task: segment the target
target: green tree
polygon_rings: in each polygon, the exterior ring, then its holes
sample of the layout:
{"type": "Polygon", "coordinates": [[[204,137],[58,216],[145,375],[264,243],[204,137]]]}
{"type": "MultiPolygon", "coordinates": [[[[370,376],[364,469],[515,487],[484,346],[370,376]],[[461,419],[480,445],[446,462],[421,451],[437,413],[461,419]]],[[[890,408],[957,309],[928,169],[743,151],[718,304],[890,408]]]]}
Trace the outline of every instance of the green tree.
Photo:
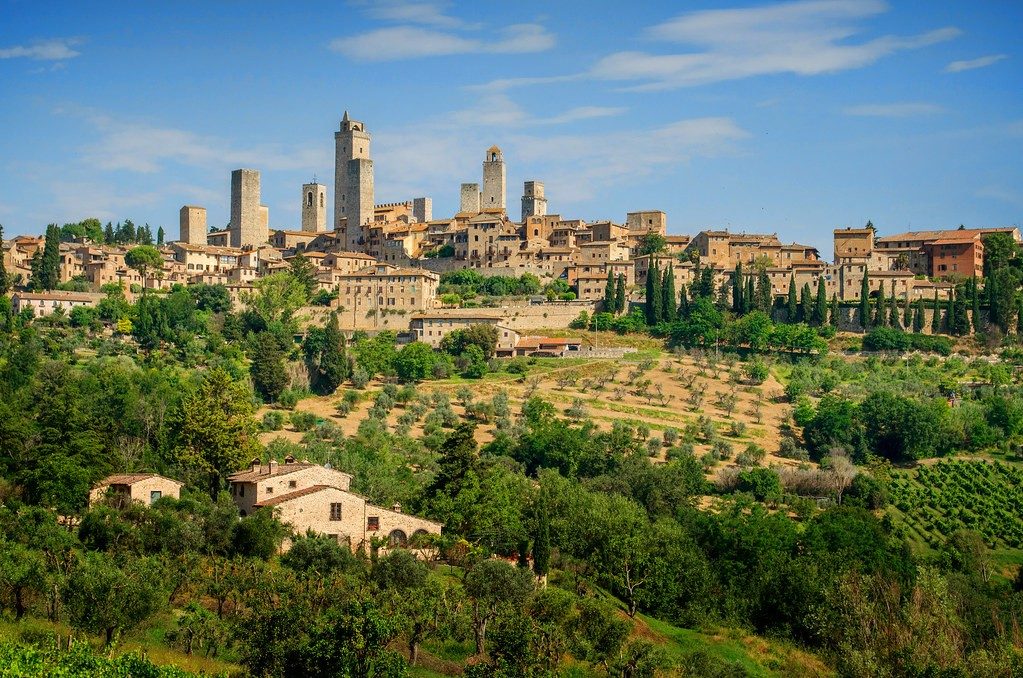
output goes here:
{"type": "Polygon", "coordinates": [[[878,287],[878,295],[875,302],[873,326],[878,327],[887,327],[888,312],[883,282],[883,280],[878,287]]]}
{"type": "Polygon", "coordinates": [[[313,347],[311,356],[307,354],[307,358],[314,373],[313,382],[319,392],[325,394],[332,394],[350,375],[350,365],[345,346],[345,338],[340,330],[336,312],[331,314],[320,336],[321,340],[318,346],[313,347]]]}
{"type": "Polygon", "coordinates": [[[824,325],[827,320],[827,312],[828,306],[824,276],[820,275],[818,278],[817,292],[813,308],[813,315],[812,319],[815,325],[824,325]]]}
{"type": "Polygon", "coordinates": [[[488,624],[504,609],[514,609],[523,605],[535,588],[533,578],[529,571],[514,567],[500,560],[487,559],[477,564],[465,575],[464,587],[471,605],[471,619],[477,655],[484,655],[486,648],[486,637],[488,624]]]}
{"type": "Polygon", "coordinates": [[[160,226],[157,232],[157,246],[161,246],[165,244],[165,234],[164,227],[160,226]]]}
{"type": "Polygon", "coordinates": [[[902,324],[906,331],[910,331],[912,327],[913,317],[913,309],[908,289],[904,297],[903,303],[902,324]]]}
{"type": "Polygon", "coordinates": [[[138,272],[142,280],[144,294],[147,287],[147,280],[150,272],[161,270],[163,265],[163,258],[159,251],[151,245],[143,245],[130,249],[125,255],[125,264],[138,272]]]}
{"type": "Polygon", "coordinates": [[[757,309],[771,315],[773,308],[774,300],[774,296],[770,279],[765,268],[762,268],[759,272],[757,282],[757,309]]]}
{"type": "Polygon", "coordinates": [[[840,307],[837,294],[833,293],[829,308],[829,324],[836,329],[839,327],[840,313],[840,307]]]}
{"type": "Polygon", "coordinates": [[[108,222],[104,228],[103,235],[103,240],[104,244],[111,245],[115,243],[115,234],[112,223],[108,222]]]}
{"type": "Polygon", "coordinates": [[[465,362],[465,367],[463,371],[463,377],[474,379],[480,379],[484,377],[488,370],[488,363],[481,349],[476,344],[470,344],[462,354],[462,358],[465,362]]]}
{"type": "Polygon", "coordinates": [[[925,323],[924,302],[922,296],[917,299],[915,304],[915,308],[912,321],[912,329],[914,333],[920,333],[923,331],[925,323]]]}
{"type": "Polygon", "coordinates": [[[655,232],[650,232],[643,235],[640,240],[638,251],[639,255],[655,255],[661,253],[666,248],[667,242],[665,237],[655,232]]]}
{"type": "Polygon", "coordinates": [[[172,430],[176,431],[176,441],[174,447],[174,460],[184,471],[204,480],[211,497],[215,498],[225,485],[227,476],[253,457],[259,451],[256,436],[258,428],[253,415],[255,410],[250,392],[242,383],[233,381],[229,373],[220,368],[210,371],[202,383],[184,398],[179,410],[173,418],[172,430]]]}
{"type": "Polygon", "coordinates": [[[746,278],[745,288],[745,292],[743,296],[743,308],[742,313],[743,315],[757,309],[757,300],[755,288],[754,276],[750,275],[746,278]]]}
{"type": "Polygon", "coordinates": [[[87,552],[82,555],[78,566],[72,570],[63,588],[62,597],[72,628],[92,633],[104,633],[107,646],[113,643],[116,633],[135,628],[161,609],[165,595],[160,586],[165,579],[154,561],[143,558],[125,560],[120,565],[105,553],[87,552]]]}
{"type": "MultiPolygon", "coordinates": [[[[20,621],[26,614],[34,599],[45,596],[51,584],[47,572],[47,565],[40,552],[15,542],[10,542],[0,539],[0,592],[8,599],[15,613],[15,621],[20,621]]],[[[39,537],[33,532],[33,540],[39,537]]]]}
{"type": "Polygon", "coordinates": [[[602,304],[603,310],[610,312],[615,312],[615,284],[613,274],[611,268],[608,266],[607,277],[602,304]]]}
{"type": "Polygon", "coordinates": [[[549,510],[547,506],[541,506],[537,512],[536,523],[536,529],[534,534],[532,551],[533,559],[533,570],[537,577],[545,582],[550,569],[551,543],[549,510]]]}
{"type": "Polygon", "coordinates": [[[983,330],[983,322],[980,309],[980,295],[978,281],[974,275],[969,282],[971,308],[972,328],[974,333],[980,334],[983,330]]]}
{"type": "Polygon", "coordinates": [[[786,321],[790,323],[798,322],[798,309],[796,285],[794,273],[790,273],[790,277],[787,298],[787,312],[786,321]]]}
{"type": "Polygon", "coordinates": [[[614,314],[620,314],[626,309],[626,282],[624,274],[619,274],[617,278],[615,297],[614,314]]]}
{"type": "Polygon", "coordinates": [[[897,330],[901,330],[902,326],[900,322],[899,312],[897,298],[895,291],[895,281],[892,281],[891,288],[891,295],[889,298],[889,308],[887,325],[897,330]]]}
{"type": "Polygon", "coordinates": [[[296,253],[289,261],[289,271],[294,280],[301,286],[305,293],[306,299],[310,298],[316,290],[318,284],[315,265],[306,257],[301,253],[296,253]]]}
{"type": "Polygon", "coordinates": [[[983,273],[985,278],[989,278],[997,271],[1017,261],[1019,256],[1019,246],[1008,232],[998,232],[984,235],[982,239],[984,250],[984,264],[983,273]]]}
{"type": "Polygon", "coordinates": [[[394,370],[401,381],[407,383],[414,383],[425,379],[432,375],[437,358],[433,349],[427,344],[416,341],[405,345],[396,355],[394,361],[394,370]]]}
{"type": "Polygon", "coordinates": [[[659,268],[655,259],[651,255],[650,260],[650,266],[647,273],[646,288],[646,320],[648,325],[656,325],[661,321],[663,313],[662,305],[663,301],[663,296],[661,290],[661,278],[659,268]]]}
{"type": "Polygon", "coordinates": [[[475,345],[482,351],[484,359],[488,360],[494,356],[498,340],[498,330],[494,325],[487,323],[477,323],[463,329],[454,330],[443,337],[440,346],[442,350],[454,356],[461,356],[469,345],[475,345]]]}
{"type": "Polygon", "coordinates": [[[1012,316],[1016,309],[1016,291],[1019,285],[1020,276],[1016,269],[1004,266],[995,270],[988,283],[992,290],[989,298],[991,321],[999,327],[1003,333],[1007,333],[1012,325],[1012,316]]]}
{"type": "Polygon", "coordinates": [[[801,290],[799,307],[798,312],[798,321],[807,323],[811,322],[812,314],[811,290],[809,283],[805,283],[801,290]]]}
{"type": "Polygon", "coordinates": [[[259,278],[253,284],[255,292],[243,293],[242,300],[250,310],[257,315],[266,327],[276,322],[289,323],[295,311],[306,303],[306,288],[289,272],[281,272],[259,278]]]}
{"type": "Polygon", "coordinates": [[[252,334],[248,342],[248,352],[250,360],[250,374],[256,391],[268,402],[274,403],[288,385],[288,379],[285,369],[285,351],[281,344],[281,340],[275,333],[265,331],[252,334]]]}
{"type": "Polygon", "coordinates": [[[732,278],[732,310],[734,314],[738,315],[742,314],[744,289],[743,282],[743,271],[742,262],[738,261],[735,267],[732,278]]]}
{"type": "Polygon", "coordinates": [[[45,237],[45,244],[41,252],[38,248],[33,256],[31,263],[31,273],[30,288],[37,291],[46,291],[55,289],[59,283],[60,261],[59,247],[60,239],[60,228],[55,223],[47,226],[45,237]]]}
{"type": "Polygon", "coordinates": [[[942,313],[938,297],[938,292],[935,288],[933,303],[933,314],[931,324],[931,330],[932,334],[939,334],[942,327],[941,317],[942,313]]]}
{"type": "Polygon", "coordinates": [[[677,316],[675,279],[673,270],[673,266],[669,263],[666,267],[663,277],[662,294],[662,319],[666,322],[673,322],[677,316]]]}
{"type": "Polygon", "coordinates": [[[866,331],[870,326],[870,308],[869,303],[870,293],[870,289],[868,277],[868,272],[864,270],[861,286],[859,308],[859,320],[861,328],[866,331]]]}

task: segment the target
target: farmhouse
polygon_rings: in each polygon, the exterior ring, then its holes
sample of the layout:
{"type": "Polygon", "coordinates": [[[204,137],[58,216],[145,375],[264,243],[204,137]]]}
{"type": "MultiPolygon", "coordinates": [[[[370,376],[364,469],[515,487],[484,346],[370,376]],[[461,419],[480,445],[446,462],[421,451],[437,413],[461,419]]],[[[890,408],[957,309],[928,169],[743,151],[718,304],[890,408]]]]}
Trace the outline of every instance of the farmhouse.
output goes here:
{"type": "Polygon", "coordinates": [[[135,502],[151,505],[163,497],[171,497],[177,500],[180,496],[181,482],[152,473],[138,473],[111,475],[104,479],[90,490],[89,501],[90,506],[97,503],[111,495],[117,503],[124,505],[135,502]]]}

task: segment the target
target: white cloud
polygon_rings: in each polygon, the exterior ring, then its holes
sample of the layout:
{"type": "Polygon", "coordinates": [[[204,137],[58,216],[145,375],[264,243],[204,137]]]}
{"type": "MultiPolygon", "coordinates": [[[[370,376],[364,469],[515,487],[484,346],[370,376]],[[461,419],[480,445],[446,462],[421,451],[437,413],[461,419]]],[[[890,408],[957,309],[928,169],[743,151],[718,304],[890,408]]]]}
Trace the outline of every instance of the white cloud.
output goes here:
{"type": "Polygon", "coordinates": [[[975,191],[974,195],[978,197],[992,199],[1018,206],[1023,206],[1023,195],[1016,191],[1005,187],[1001,185],[990,185],[981,188],[975,191]]]}
{"type": "Polygon", "coordinates": [[[481,96],[472,107],[448,113],[445,117],[460,127],[472,126],[483,127],[505,127],[555,125],[584,120],[621,115],[628,110],[622,107],[584,106],[569,109],[548,117],[538,117],[530,114],[503,93],[481,96]]]}
{"type": "Polygon", "coordinates": [[[443,28],[459,28],[465,26],[465,22],[449,15],[444,11],[448,4],[443,2],[410,2],[403,0],[374,0],[366,8],[366,12],[373,18],[400,23],[406,23],[428,25],[443,28]]]}
{"type": "Polygon", "coordinates": [[[59,61],[73,58],[81,55],[74,47],[80,44],[81,40],[77,38],[54,38],[33,43],[29,45],[22,45],[0,48],[0,59],[21,58],[27,58],[46,61],[59,61]]]}
{"type": "Polygon", "coordinates": [[[92,112],[85,112],[85,118],[98,132],[98,138],[83,149],[83,157],[91,167],[106,171],[124,170],[141,173],[159,173],[168,163],[178,163],[186,166],[221,169],[225,168],[250,167],[262,170],[302,170],[330,164],[329,148],[312,147],[290,148],[277,144],[267,144],[246,148],[235,148],[222,139],[200,135],[190,131],[116,119],[92,112]]]}
{"type": "Polygon", "coordinates": [[[998,54],[985,56],[970,60],[962,60],[950,62],[944,70],[947,73],[957,73],[970,70],[982,68],[992,65],[1007,58],[1007,54],[998,54]]]}
{"type": "Polygon", "coordinates": [[[495,38],[487,40],[460,35],[456,33],[407,25],[377,29],[363,34],[334,39],[330,44],[331,50],[358,61],[390,61],[426,57],[475,53],[524,53],[546,51],[555,45],[555,37],[539,24],[515,24],[500,30],[495,38]]]}
{"type": "Polygon", "coordinates": [[[869,117],[909,117],[941,113],[944,109],[939,105],[923,102],[905,102],[901,103],[879,104],[866,104],[847,107],[842,111],[847,115],[869,117]]]}

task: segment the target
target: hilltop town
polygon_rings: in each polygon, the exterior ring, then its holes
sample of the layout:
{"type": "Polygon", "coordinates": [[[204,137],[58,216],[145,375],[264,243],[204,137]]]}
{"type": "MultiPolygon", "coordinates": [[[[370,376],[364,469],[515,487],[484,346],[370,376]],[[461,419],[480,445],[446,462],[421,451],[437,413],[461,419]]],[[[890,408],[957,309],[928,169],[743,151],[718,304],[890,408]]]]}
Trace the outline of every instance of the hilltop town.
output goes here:
{"type": "MultiPolygon", "coordinates": [[[[18,236],[3,243],[4,264],[17,288],[12,298],[16,312],[30,306],[36,315],[99,303],[103,286],[117,283],[130,292],[194,284],[223,285],[236,303],[252,291],[255,280],[291,268],[297,257],[309,262],[321,300],[337,312],[342,330],[392,330],[438,346],[446,332],[476,323],[496,324],[518,332],[565,326],[581,312],[599,311],[610,280],[623,283],[628,301],[643,302],[648,270],[672,271],[677,291],[691,286],[701,270],[712,269],[714,289],[728,290],[742,273],[766,273],[775,299],[823,280],[827,299],[850,305],[860,300],[865,275],[870,296],[894,296],[902,303],[947,300],[956,283],[983,274],[984,236],[1003,232],[1019,244],[1021,231],[1014,226],[879,234],[874,226],[835,228],[833,260],[828,263],[816,247],[784,240],[784,235],[709,229],[691,235],[669,233],[667,213],[657,210],[636,210],[621,220],[588,221],[550,212],[543,181],[525,181],[518,214],[508,208],[505,157],[496,145],[485,150],[481,182],[462,183],[458,213],[435,219],[430,196],[376,204],[370,131],[345,111],[335,135],[335,173],[332,214],[325,185],[314,181],[300,186],[301,228],[273,230],[268,208],[260,203],[260,171],[249,168],[230,173],[230,224],[224,229],[209,228],[204,206],[186,205],[180,208],[179,238],[173,241],[130,223],[67,230],[61,238],[58,289],[44,289],[33,276],[33,258],[42,256],[44,236],[18,236]],[[529,300],[543,310],[508,301],[488,307],[437,292],[441,274],[469,268],[484,276],[534,276],[538,284],[529,300]],[[158,247],[162,262],[144,275],[125,261],[130,247],[148,243],[158,247]]],[[[859,328],[850,316],[842,329],[859,328]]]]}

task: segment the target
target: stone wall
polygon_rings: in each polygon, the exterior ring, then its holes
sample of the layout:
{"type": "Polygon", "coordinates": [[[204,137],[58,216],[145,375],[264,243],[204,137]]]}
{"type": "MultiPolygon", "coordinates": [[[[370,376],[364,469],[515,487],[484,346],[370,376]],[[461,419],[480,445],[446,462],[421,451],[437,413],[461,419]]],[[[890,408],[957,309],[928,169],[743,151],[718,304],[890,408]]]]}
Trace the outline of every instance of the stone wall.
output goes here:
{"type": "Polygon", "coordinates": [[[463,183],[460,187],[460,212],[464,213],[477,214],[480,212],[480,188],[478,183],[463,183]]]}
{"type": "Polygon", "coordinates": [[[268,229],[261,224],[260,201],[260,174],[258,170],[246,169],[240,169],[232,171],[231,182],[231,198],[230,243],[231,247],[255,246],[267,242],[269,235],[268,229]]]}

